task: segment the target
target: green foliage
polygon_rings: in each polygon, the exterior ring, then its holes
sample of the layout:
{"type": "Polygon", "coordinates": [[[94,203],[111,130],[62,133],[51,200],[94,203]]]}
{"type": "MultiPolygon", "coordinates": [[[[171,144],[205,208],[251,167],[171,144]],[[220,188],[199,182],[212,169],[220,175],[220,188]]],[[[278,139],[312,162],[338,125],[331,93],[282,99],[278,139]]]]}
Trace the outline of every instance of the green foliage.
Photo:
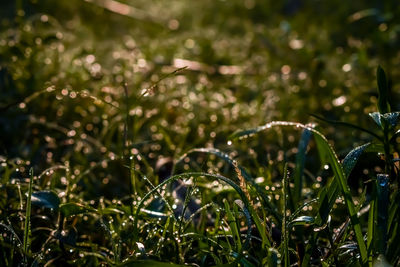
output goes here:
{"type": "Polygon", "coordinates": [[[233,0],[229,1],[166,1],[150,0],[124,1],[104,0],[38,1],[2,1],[0,10],[0,265],[115,266],[399,266],[400,262],[399,124],[400,120],[398,54],[400,5],[395,1],[380,3],[343,2],[233,0]],[[296,121],[311,121],[307,125],[296,121]]]}

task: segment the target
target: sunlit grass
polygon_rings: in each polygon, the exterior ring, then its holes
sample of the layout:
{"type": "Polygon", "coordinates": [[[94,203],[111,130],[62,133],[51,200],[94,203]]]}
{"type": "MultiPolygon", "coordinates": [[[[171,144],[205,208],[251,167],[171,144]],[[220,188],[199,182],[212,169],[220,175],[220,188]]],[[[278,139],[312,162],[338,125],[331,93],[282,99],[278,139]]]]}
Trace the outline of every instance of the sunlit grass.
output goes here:
{"type": "Polygon", "coordinates": [[[336,1],[319,5],[306,1],[302,7],[267,1],[195,1],[189,5],[176,1],[71,1],[56,4],[45,1],[17,1],[17,13],[11,4],[0,10],[13,10],[0,21],[0,222],[0,265],[163,266],[168,264],[196,266],[372,266],[376,260],[396,266],[400,264],[399,231],[399,112],[397,54],[399,35],[397,18],[400,8],[394,1],[387,1],[383,7],[353,3],[344,6],[336,1]],[[378,66],[378,62],[385,66],[387,74],[378,66]]]}

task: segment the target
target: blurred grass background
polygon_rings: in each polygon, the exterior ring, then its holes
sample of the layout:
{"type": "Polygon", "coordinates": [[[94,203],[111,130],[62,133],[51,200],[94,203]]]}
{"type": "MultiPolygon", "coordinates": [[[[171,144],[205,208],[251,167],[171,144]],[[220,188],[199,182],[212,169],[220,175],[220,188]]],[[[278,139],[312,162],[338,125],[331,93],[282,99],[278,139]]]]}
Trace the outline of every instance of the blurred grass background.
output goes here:
{"type": "MultiPolygon", "coordinates": [[[[400,46],[400,8],[397,1],[329,1],[307,0],[271,1],[242,0],[222,1],[148,1],[81,0],[59,1],[19,0],[15,1],[2,1],[0,8],[0,140],[0,154],[19,163],[26,161],[40,170],[58,163],[67,161],[81,171],[105,158],[123,155],[125,150],[140,151],[149,161],[152,169],[160,158],[176,157],[194,147],[215,147],[226,150],[232,149],[227,145],[229,135],[239,129],[256,126],[272,120],[286,120],[306,123],[315,120],[309,115],[315,113],[331,119],[355,123],[367,128],[372,122],[369,117],[359,115],[374,111],[377,100],[375,70],[379,64],[384,67],[391,81],[399,81],[400,46]],[[159,82],[160,78],[185,65],[186,69],[159,82]],[[124,124],[128,124],[127,149],[124,144],[124,124]],[[150,93],[141,96],[153,83],[157,84],[150,93]]],[[[235,147],[243,159],[249,158],[249,166],[255,165],[254,158],[267,166],[271,163],[293,158],[294,152],[283,152],[297,147],[298,133],[284,137],[278,133],[262,137],[264,145],[259,147],[258,140],[235,147]]],[[[340,132],[323,124],[324,132],[333,141],[338,152],[342,155],[358,143],[370,138],[358,132],[344,129],[340,132]]],[[[399,110],[399,83],[393,83],[391,101],[395,110],[399,110]]]]}

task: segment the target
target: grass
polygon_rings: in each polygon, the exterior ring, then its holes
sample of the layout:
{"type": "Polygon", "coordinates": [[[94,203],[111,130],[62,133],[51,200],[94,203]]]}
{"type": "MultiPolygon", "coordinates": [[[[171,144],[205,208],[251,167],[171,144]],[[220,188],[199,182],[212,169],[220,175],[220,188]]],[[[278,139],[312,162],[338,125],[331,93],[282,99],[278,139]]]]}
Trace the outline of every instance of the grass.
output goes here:
{"type": "Polygon", "coordinates": [[[63,3],[20,1],[1,4],[0,39],[0,170],[0,265],[91,266],[374,266],[400,266],[399,195],[399,81],[397,48],[399,41],[398,5],[392,0],[379,5],[354,2],[345,6],[338,1],[322,4],[306,1],[300,6],[269,1],[201,1],[187,5],[177,1],[128,1],[115,10],[115,1],[91,1],[83,3],[74,0],[63,3]],[[130,13],[120,12],[127,7],[130,13]]]}

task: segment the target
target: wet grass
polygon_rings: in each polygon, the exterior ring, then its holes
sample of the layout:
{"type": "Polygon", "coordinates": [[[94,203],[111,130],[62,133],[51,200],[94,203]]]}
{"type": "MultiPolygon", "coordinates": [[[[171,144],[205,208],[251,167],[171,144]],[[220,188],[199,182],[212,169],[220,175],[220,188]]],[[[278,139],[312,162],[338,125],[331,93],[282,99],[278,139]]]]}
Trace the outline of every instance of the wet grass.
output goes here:
{"type": "Polygon", "coordinates": [[[321,5],[306,1],[301,5],[255,1],[214,1],[194,2],[191,6],[175,1],[138,1],[121,4],[109,0],[99,1],[58,3],[26,1],[5,3],[0,24],[0,208],[0,265],[89,266],[371,266],[400,266],[399,229],[399,80],[397,48],[399,43],[398,4],[389,0],[380,6],[355,3],[344,7],[335,1],[321,5]]]}

